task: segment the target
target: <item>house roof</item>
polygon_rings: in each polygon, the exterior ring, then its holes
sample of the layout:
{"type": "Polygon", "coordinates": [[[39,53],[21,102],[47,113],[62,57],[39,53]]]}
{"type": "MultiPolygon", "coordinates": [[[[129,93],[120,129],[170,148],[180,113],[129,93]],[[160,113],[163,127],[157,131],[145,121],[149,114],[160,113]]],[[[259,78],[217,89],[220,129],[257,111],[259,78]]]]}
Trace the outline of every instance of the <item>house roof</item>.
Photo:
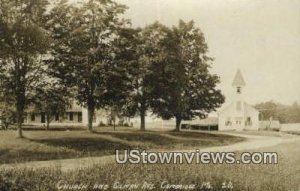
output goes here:
{"type": "Polygon", "coordinates": [[[246,84],[240,70],[238,69],[232,84],[232,86],[239,87],[245,86],[246,84]]]}

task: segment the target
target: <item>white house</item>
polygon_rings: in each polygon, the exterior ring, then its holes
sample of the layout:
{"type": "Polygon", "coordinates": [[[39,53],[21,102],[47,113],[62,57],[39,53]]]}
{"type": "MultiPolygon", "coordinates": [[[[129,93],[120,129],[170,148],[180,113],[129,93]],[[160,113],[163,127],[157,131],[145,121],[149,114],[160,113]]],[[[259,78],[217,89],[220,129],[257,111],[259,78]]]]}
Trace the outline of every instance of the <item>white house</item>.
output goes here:
{"type": "MultiPolygon", "coordinates": [[[[67,126],[79,125],[83,124],[83,122],[87,117],[83,115],[83,108],[77,104],[74,100],[73,102],[69,108],[68,108],[64,114],[54,116],[52,120],[51,119],[51,124],[56,125],[69,125],[67,126]]],[[[24,123],[30,125],[41,125],[46,123],[46,116],[45,112],[39,112],[35,111],[33,107],[30,107],[30,108],[26,110],[26,115],[24,119],[24,123]]]]}
{"type": "MultiPolygon", "coordinates": [[[[75,102],[77,101],[73,101],[70,107],[69,106],[64,114],[54,116],[52,120],[51,121],[51,125],[58,126],[86,126],[88,123],[88,113],[86,108],[80,106],[75,102]]],[[[46,116],[45,112],[36,112],[33,108],[29,108],[26,112],[26,115],[24,119],[24,123],[28,125],[35,125],[39,126],[45,124],[46,122],[46,116]]],[[[93,124],[94,126],[105,125],[111,124],[112,122],[108,111],[99,109],[101,110],[95,110],[95,112],[93,120],[93,124]]],[[[131,125],[131,122],[129,118],[123,117],[125,118],[117,118],[116,120],[116,124],[120,123],[124,124],[131,125]]]]}
{"type": "Polygon", "coordinates": [[[225,130],[258,130],[259,128],[259,112],[254,108],[245,102],[243,96],[243,88],[244,88],[246,84],[240,71],[241,70],[238,70],[233,81],[232,85],[235,89],[235,94],[234,101],[229,105],[225,108],[219,112],[218,117],[219,119],[218,124],[218,128],[220,131],[225,130]]]}

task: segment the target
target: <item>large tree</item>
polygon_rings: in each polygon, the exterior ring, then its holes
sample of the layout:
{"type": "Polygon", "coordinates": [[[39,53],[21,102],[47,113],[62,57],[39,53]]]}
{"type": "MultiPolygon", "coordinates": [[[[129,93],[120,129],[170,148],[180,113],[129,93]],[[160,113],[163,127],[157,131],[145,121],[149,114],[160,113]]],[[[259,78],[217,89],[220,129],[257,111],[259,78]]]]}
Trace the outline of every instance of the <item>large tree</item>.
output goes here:
{"type": "Polygon", "coordinates": [[[135,57],[136,61],[132,65],[132,72],[133,76],[132,85],[134,90],[129,96],[128,107],[130,112],[137,113],[140,117],[140,129],[145,132],[145,118],[147,114],[152,112],[154,106],[155,107],[154,98],[161,94],[161,93],[154,88],[157,81],[161,78],[160,73],[160,69],[164,66],[167,55],[167,51],[166,50],[168,46],[167,36],[169,36],[171,32],[169,28],[157,22],[154,23],[143,28],[137,30],[138,34],[135,39],[136,47],[135,45],[136,51],[135,57]]]}
{"type": "Polygon", "coordinates": [[[115,130],[115,122],[117,117],[121,118],[124,117],[131,117],[135,114],[131,110],[130,104],[134,89],[134,81],[136,74],[137,70],[136,65],[138,61],[137,57],[138,33],[139,30],[132,29],[132,28],[125,27],[118,29],[119,39],[115,44],[113,52],[114,52],[115,56],[112,62],[106,70],[106,77],[105,81],[107,89],[103,94],[102,99],[106,109],[110,113],[110,117],[113,123],[114,128],[115,130]]]}
{"type": "Polygon", "coordinates": [[[41,27],[45,11],[46,11],[47,1],[43,0],[16,0],[12,1],[8,0],[1,0],[0,5],[0,57],[1,85],[1,95],[6,103],[14,104],[15,108],[18,133],[18,137],[22,137],[22,126],[25,108],[29,105],[34,98],[36,87],[41,86],[43,81],[43,72],[46,68],[44,64],[44,56],[47,52],[48,47],[50,40],[45,30],[41,27]]]}
{"type": "Polygon", "coordinates": [[[200,29],[195,27],[192,21],[187,23],[180,21],[178,26],[172,28],[172,34],[168,39],[169,42],[165,51],[168,56],[161,67],[157,72],[161,77],[154,81],[156,82],[155,88],[157,92],[160,92],[155,99],[156,102],[153,108],[153,111],[160,116],[166,119],[175,118],[176,120],[176,130],[179,130],[180,126],[182,120],[189,120],[195,117],[205,118],[209,112],[213,111],[224,102],[224,97],[216,87],[219,82],[219,77],[210,73],[209,68],[210,68],[212,59],[207,56],[208,48],[203,34],[200,29]]]}
{"type": "Polygon", "coordinates": [[[123,71],[122,69],[124,62],[115,61],[118,53],[115,48],[122,39],[119,34],[120,30],[128,21],[119,18],[126,8],[110,0],[90,0],[77,6],[68,5],[66,1],[62,1],[53,8],[50,14],[50,18],[48,22],[48,27],[52,34],[55,41],[53,45],[51,53],[53,57],[52,62],[53,75],[60,78],[66,86],[73,87],[75,91],[75,97],[79,104],[87,108],[88,112],[88,129],[92,132],[92,125],[95,109],[106,106],[107,102],[105,95],[114,81],[108,82],[112,75],[119,76],[123,71]]]}
{"type": "Polygon", "coordinates": [[[269,102],[260,103],[255,105],[255,108],[259,110],[260,114],[260,120],[269,120],[270,118],[274,119],[278,119],[277,109],[278,105],[277,103],[276,105],[276,103],[272,101],[267,101],[269,102]]]}

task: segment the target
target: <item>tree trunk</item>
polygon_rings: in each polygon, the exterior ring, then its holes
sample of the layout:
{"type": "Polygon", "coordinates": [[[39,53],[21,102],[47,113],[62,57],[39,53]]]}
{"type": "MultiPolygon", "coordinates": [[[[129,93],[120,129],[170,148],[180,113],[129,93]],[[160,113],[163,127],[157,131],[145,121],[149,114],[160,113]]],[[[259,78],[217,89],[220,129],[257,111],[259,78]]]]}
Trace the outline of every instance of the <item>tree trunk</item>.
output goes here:
{"type": "Polygon", "coordinates": [[[145,131],[145,115],[146,111],[142,109],[141,110],[140,114],[141,120],[140,129],[141,131],[145,131]]]}
{"type": "Polygon", "coordinates": [[[24,99],[20,96],[17,97],[16,108],[16,114],[17,122],[16,120],[17,124],[17,138],[23,138],[23,134],[22,127],[23,121],[24,105],[24,101],[23,101],[24,99]]]}
{"type": "Polygon", "coordinates": [[[23,134],[22,129],[23,118],[25,103],[25,98],[26,100],[25,93],[25,86],[21,79],[24,79],[25,77],[24,71],[22,74],[21,72],[20,65],[19,63],[15,63],[15,70],[16,86],[15,90],[16,96],[16,106],[15,104],[16,109],[17,127],[17,137],[19,138],[23,138],[23,134]]]}
{"type": "Polygon", "coordinates": [[[23,112],[18,110],[17,113],[17,138],[23,138],[22,124],[23,122],[23,112]]]}
{"type": "Polygon", "coordinates": [[[92,132],[93,130],[93,124],[94,110],[94,105],[90,104],[88,106],[88,131],[92,132]]]}
{"type": "Polygon", "coordinates": [[[115,131],[116,126],[115,122],[116,124],[116,115],[115,108],[113,105],[111,108],[111,117],[113,125],[113,130],[115,131]]]}
{"type": "Polygon", "coordinates": [[[117,120],[113,119],[113,128],[115,132],[116,126],[115,121],[117,120]]]}
{"type": "Polygon", "coordinates": [[[141,104],[140,108],[140,112],[141,122],[140,129],[141,131],[145,131],[146,130],[145,127],[145,122],[146,110],[147,106],[146,108],[146,102],[144,98],[142,96],[141,100],[140,104],[141,104]]]}
{"type": "Polygon", "coordinates": [[[24,138],[23,135],[22,126],[23,125],[18,123],[17,130],[17,138],[24,138]]]}
{"type": "Polygon", "coordinates": [[[182,119],[180,118],[182,117],[176,117],[176,127],[175,131],[180,131],[180,127],[182,119]]]}
{"type": "Polygon", "coordinates": [[[49,130],[50,126],[50,115],[46,113],[46,130],[49,130]]]}
{"type": "Polygon", "coordinates": [[[4,125],[4,129],[7,130],[8,130],[9,124],[10,123],[5,123],[4,125]]]}

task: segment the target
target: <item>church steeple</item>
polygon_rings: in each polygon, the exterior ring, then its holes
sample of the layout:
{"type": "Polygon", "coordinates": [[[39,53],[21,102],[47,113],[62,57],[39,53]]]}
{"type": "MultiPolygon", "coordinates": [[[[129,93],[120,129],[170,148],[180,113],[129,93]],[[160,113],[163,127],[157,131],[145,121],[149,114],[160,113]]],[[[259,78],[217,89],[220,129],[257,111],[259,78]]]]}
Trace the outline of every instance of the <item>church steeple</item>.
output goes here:
{"type": "Polygon", "coordinates": [[[240,69],[238,69],[234,78],[232,85],[233,87],[237,88],[237,93],[240,94],[241,94],[242,88],[242,86],[243,88],[246,84],[242,75],[240,69]]]}
{"type": "Polygon", "coordinates": [[[260,124],[259,123],[259,119],[258,117],[259,113],[256,109],[249,105],[245,102],[244,97],[242,90],[242,88],[244,88],[246,84],[240,70],[237,70],[233,80],[232,85],[236,91],[232,96],[232,103],[227,107],[219,113],[219,119],[218,126],[219,130],[258,130],[260,124]]]}

